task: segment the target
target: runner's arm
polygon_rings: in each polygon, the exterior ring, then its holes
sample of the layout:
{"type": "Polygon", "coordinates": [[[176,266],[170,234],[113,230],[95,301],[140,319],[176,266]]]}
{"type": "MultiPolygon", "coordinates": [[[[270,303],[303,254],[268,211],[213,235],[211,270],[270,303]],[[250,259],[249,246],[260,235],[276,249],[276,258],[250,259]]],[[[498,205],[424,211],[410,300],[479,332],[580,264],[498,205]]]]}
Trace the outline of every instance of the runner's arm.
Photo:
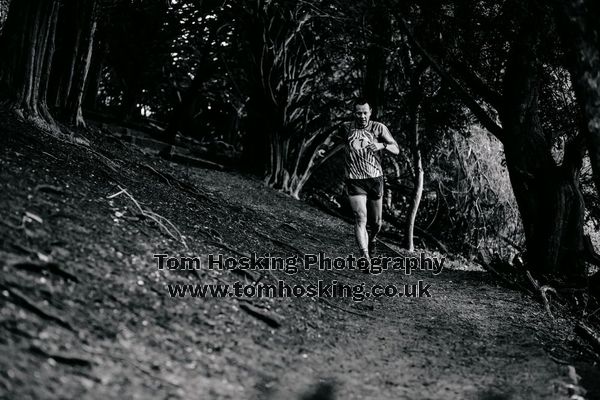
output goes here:
{"type": "Polygon", "coordinates": [[[387,150],[388,151],[393,154],[398,155],[399,153],[399,147],[397,143],[389,131],[386,129],[382,134],[380,138],[381,142],[380,143],[383,149],[387,150]]]}
{"type": "Polygon", "coordinates": [[[395,155],[399,154],[399,147],[397,143],[386,127],[379,137],[379,141],[371,143],[369,146],[370,149],[374,151],[386,150],[395,155]]]}
{"type": "Polygon", "coordinates": [[[341,123],[340,125],[336,126],[333,131],[327,138],[319,147],[317,151],[318,156],[323,157],[331,155],[336,152],[340,150],[344,145],[344,141],[343,139],[346,133],[345,128],[341,123]]]}

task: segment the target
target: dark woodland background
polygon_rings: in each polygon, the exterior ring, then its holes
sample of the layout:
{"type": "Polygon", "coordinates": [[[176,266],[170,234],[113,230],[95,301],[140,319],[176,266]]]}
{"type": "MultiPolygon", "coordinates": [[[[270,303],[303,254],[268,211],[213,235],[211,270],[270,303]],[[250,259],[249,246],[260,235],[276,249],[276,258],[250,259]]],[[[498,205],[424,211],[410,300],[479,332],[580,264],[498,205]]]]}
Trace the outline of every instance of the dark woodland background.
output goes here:
{"type": "Polygon", "coordinates": [[[495,254],[491,260],[560,286],[599,290],[598,228],[600,221],[600,81],[599,4],[594,1],[498,1],[476,0],[446,1],[325,1],[55,0],[0,1],[0,88],[3,99],[19,115],[45,129],[61,133],[77,127],[119,125],[164,144],[161,154],[169,158],[182,148],[197,157],[264,177],[265,184],[292,196],[305,198],[339,213],[346,213],[342,192],[340,148],[332,138],[338,126],[348,118],[354,96],[365,95],[373,108],[373,118],[388,125],[402,148],[398,158],[386,157],[385,221],[387,234],[405,240],[407,248],[427,246],[475,257],[495,254]]]}
{"type": "Polygon", "coordinates": [[[211,398],[302,399],[427,398],[492,400],[522,398],[598,398],[600,347],[600,4],[597,0],[219,0],[0,0],[0,354],[0,398],[211,398]],[[384,228],[377,243],[380,256],[431,256],[445,259],[444,274],[303,270],[299,272],[195,269],[176,271],[157,270],[153,255],[165,252],[182,255],[312,254],[347,255],[354,250],[352,216],[343,191],[343,153],[336,132],[352,116],[353,100],[364,95],[373,109],[373,118],[386,124],[400,145],[399,156],[385,155],[384,228]],[[198,296],[197,289],[243,283],[248,287],[284,280],[291,285],[330,281],[368,288],[377,285],[415,286],[417,279],[431,285],[432,298],[307,298],[198,296]],[[170,291],[173,283],[182,283],[189,295],[170,291]]]}

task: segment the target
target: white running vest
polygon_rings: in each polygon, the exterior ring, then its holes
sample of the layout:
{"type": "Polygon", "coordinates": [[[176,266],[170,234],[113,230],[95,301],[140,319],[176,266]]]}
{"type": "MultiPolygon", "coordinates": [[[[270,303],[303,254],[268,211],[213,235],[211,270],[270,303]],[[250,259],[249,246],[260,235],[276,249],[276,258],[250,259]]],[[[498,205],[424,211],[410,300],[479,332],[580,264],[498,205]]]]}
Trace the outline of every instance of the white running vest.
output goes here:
{"type": "Polygon", "coordinates": [[[384,124],[370,120],[365,128],[357,128],[355,121],[344,125],[345,135],[345,166],[346,178],[351,179],[361,179],[378,177],[383,175],[381,163],[381,151],[373,151],[367,148],[370,143],[378,141],[385,132],[390,133],[384,124]]]}

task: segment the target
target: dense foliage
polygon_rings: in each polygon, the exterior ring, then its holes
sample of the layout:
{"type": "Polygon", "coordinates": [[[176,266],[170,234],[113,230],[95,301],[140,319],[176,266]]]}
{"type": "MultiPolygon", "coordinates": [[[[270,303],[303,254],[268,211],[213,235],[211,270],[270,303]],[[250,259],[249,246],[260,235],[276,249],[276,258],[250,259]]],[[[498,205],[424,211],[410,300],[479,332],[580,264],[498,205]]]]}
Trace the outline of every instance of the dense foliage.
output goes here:
{"type": "MultiPolygon", "coordinates": [[[[264,177],[267,185],[298,198],[306,187],[315,192],[326,188],[329,196],[338,194],[340,185],[322,185],[323,178],[339,180],[340,150],[337,127],[348,118],[353,96],[365,95],[373,107],[373,117],[389,126],[402,147],[400,157],[387,159],[386,219],[397,228],[411,214],[416,214],[417,235],[425,244],[442,243],[471,255],[483,247],[525,249],[531,269],[581,279],[593,257],[585,235],[597,227],[600,216],[597,192],[600,147],[593,151],[598,129],[591,122],[595,114],[590,68],[594,67],[597,30],[580,11],[581,4],[482,0],[408,2],[395,0],[346,2],[341,0],[295,1],[288,0],[228,1],[157,0],[133,1],[86,0],[77,5],[62,0],[13,2],[0,44],[0,51],[14,51],[14,43],[32,44],[19,49],[18,57],[0,62],[0,86],[23,116],[53,124],[55,119],[80,126],[86,116],[99,115],[121,121],[151,122],[166,142],[178,144],[182,135],[227,146],[237,156],[231,161],[264,177]],[[580,260],[571,268],[566,260],[580,260]],[[586,142],[592,157],[585,158],[586,142]]],[[[0,2],[0,24],[6,16],[7,0],[0,2]]]]}

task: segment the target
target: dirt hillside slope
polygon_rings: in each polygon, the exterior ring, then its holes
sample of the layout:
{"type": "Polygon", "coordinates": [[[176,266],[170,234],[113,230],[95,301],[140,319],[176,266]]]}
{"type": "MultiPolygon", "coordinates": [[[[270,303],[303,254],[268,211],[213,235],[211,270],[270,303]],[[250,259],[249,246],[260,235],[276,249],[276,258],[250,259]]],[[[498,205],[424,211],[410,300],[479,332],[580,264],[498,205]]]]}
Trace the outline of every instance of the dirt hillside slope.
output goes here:
{"type": "MultiPolygon", "coordinates": [[[[57,139],[45,135],[3,113],[0,117],[0,226],[2,274],[0,280],[0,398],[20,399],[561,399],[579,390],[575,373],[583,377],[580,384],[589,390],[585,398],[595,398],[592,383],[599,381],[591,360],[580,355],[569,322],[560,319],[554,326],[539,303],[518,293],[499,286],[484,272],[459,269],[463,266],[450,255],[426,253],[424,257],[445,257],[444,268],[438,275],[425,271],[410,274],[391,270],[368,276],[356,270],[321,271],[317,268],[270,272],[211,270],[205,265],[209,254],[240,258],[254,252],[275,257],[323,253],[331,257],[346,257],[354,251],[352,228],[346,223],[264,187],[261,182],[235,173],[187,168],[152,157],[116,139],[89,132],[75,140],[57,139]],[[350,298],[207,298],[170,296],[168,284],[253,284],[274,283],[280,280],[291,287],[336,281],[340,284],[404,288],[420,281],[432,297],[410,298],[365,297],[360,303],[350,298]],[[202,267],[194,270],[158,270],[156,254],[201,257],[202,267]]],[[[391,257],[410,256],[394,247],[380,246],[381,254],[391,257]]]]}

